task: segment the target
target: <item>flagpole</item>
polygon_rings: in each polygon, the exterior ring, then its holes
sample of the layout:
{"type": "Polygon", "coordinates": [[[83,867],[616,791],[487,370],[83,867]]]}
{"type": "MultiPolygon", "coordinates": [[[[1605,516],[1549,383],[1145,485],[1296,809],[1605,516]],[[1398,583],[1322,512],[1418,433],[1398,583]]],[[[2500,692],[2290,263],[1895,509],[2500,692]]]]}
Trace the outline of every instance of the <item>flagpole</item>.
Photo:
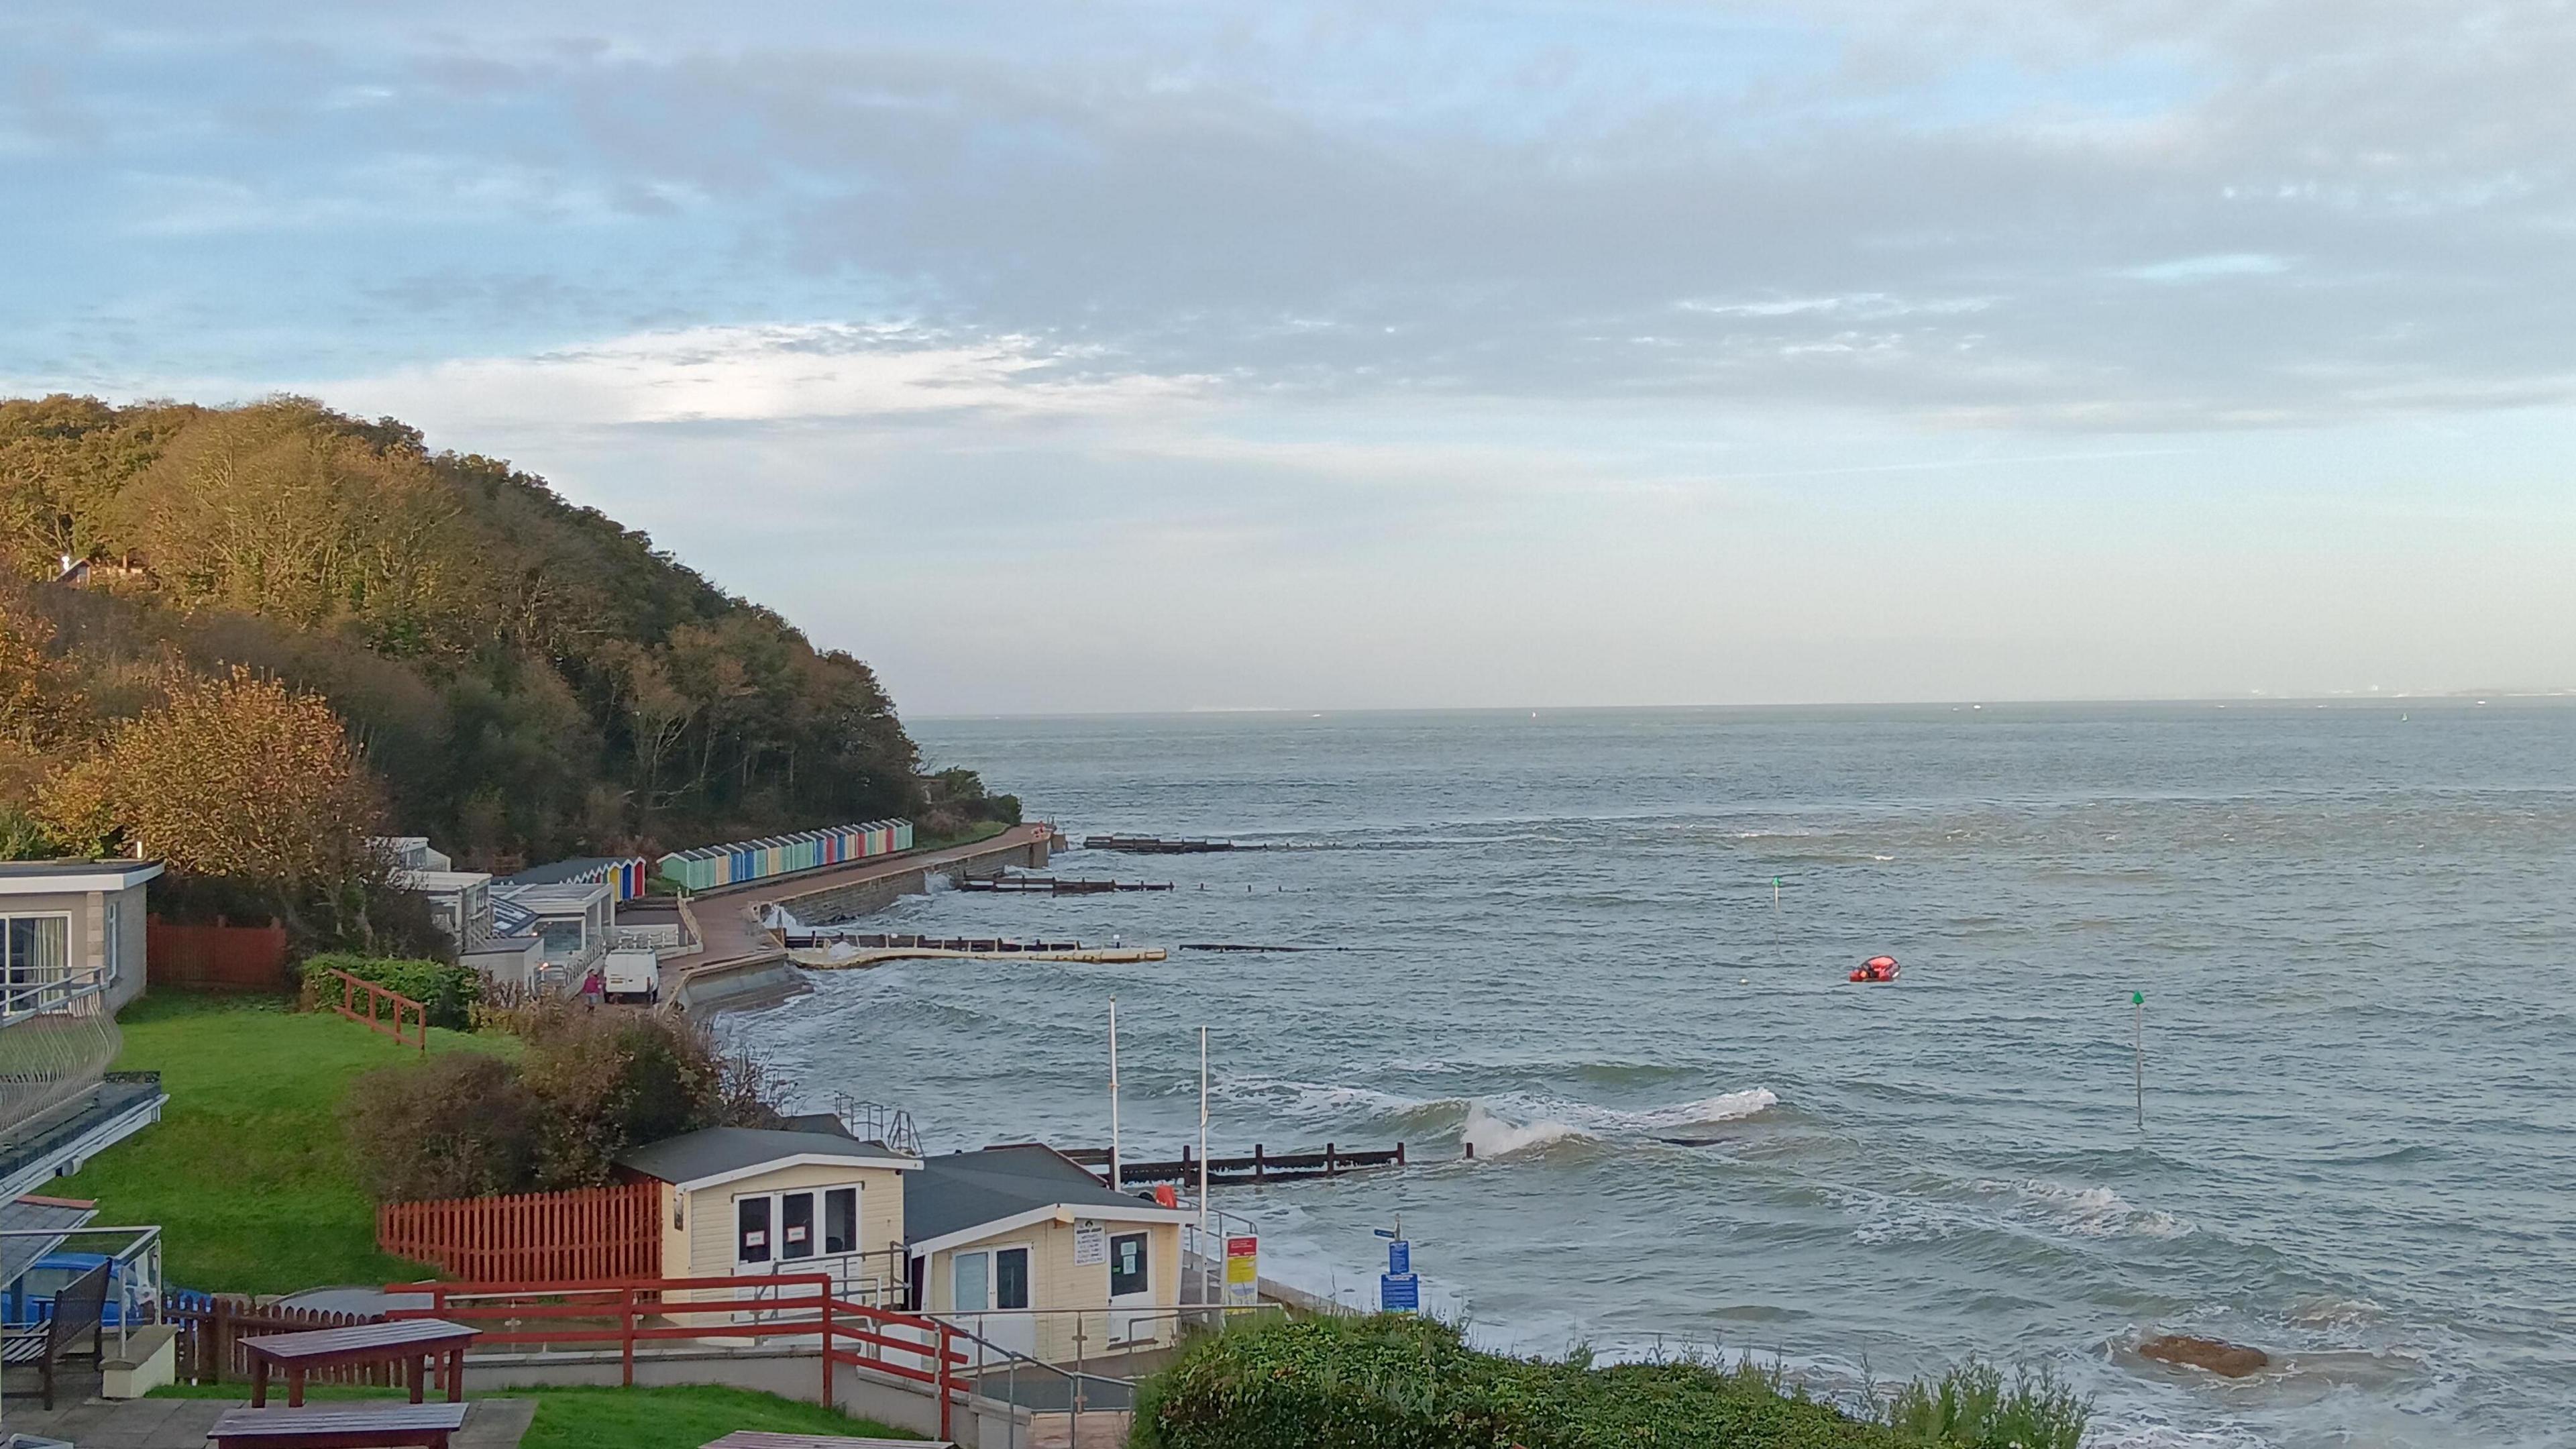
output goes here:
{"type": "Polygon", "coordinates": [[[1201,1230],[1203,1235],[1207,1232],[1209,1179],[1208,1164],[1209,1083],[1208,1062],[1208,1028],[1201,1026],[1201,1098],[1199,1118],[1199,1146],[1201,1230]]]}
{"type": "Polygon", "coordinates": [[[1116,1002],[1113,996],[1109,1003],[1109,1096],[1111,1139],[1109,1157],[1109,1185],[1114,1192],[1121,1189],[1118,1053],[1116,1002]]]}
{"type": "MultiPolygon", "coordinates": [[[[1201,1099],[1199,1119],[1199,1164],[1200,1248],[1203,1261],[1210,1257],[1209,1230],[1209,1181],[1207,1128],[1209,1115],[1208,1030],[1203,1024],[1201,1031],[1201,1099]]],[[[1203,1288],[1203,1301],[1213,1301],[1213,1283],[1203,1288]]]]}

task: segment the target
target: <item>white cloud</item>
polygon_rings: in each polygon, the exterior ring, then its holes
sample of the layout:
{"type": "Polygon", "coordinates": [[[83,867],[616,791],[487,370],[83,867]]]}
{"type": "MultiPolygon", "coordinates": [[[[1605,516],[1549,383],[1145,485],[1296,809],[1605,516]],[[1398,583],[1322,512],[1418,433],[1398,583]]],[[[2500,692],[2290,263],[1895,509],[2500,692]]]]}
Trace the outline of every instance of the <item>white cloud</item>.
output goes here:
{"type": "Polygon", "coordinates": [[[2257,253],[2224,253],[2181,258],[2123,269],[2117,274],[2134,280],[2184,283],[2232,277],[2279,275],[2290,270],[2290,264],[2285,258],[2257,253]]]}
{"type": "Polygon", "coordinates": [[[529,354],[453,359],[369,377],[310,381],[295,386],[358,410],[435,419],[447,428],[556,426],[565,428],[973,413],[1025,416],[1081,416],[1186,409],[1205,394],[1209,380],[1092,372],[1097,357],[1012,335],[963,341],[894,324],[779,323],[647,332],[529,354]]]}

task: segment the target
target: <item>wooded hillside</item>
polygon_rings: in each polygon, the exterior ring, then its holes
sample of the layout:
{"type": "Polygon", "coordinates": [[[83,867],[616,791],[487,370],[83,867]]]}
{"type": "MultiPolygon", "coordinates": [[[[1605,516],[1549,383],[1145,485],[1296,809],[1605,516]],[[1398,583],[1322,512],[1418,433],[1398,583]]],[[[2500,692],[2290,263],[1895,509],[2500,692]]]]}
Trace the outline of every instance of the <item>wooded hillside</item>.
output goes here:
{"type": "Polygon", "coordinates": [[[465,865],[684,844],[913,811],[918,755],[870,668],[844,652],[818,650],[778,615],[726,594],[638,533],[494,458],[427,450],[420,432],[391,419],[363,422],[293,398],[225,409],[56,396],[0,403],[0,828],[35,796],[42,779],[189,680],[242,667],[325,697],[388,792],[394,829],[435,837],[465,865]],[[66,562],[92,564],[83,580],[58,583],[66,562]]]}

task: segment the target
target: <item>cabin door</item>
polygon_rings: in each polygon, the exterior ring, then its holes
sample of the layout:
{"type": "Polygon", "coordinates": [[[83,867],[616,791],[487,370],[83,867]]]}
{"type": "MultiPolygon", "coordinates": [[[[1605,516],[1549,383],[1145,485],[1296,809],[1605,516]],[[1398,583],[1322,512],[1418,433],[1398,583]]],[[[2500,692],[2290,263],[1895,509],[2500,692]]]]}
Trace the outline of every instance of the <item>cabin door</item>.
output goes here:
{"type": "Polygon", "coordinates": [[[1109,1279],[1109,1341],[1114,1345],[1141,1342],[1154,1338],[1159,1318],[1151,1311],[1156,1305],[1150,1270],[1150,1236],[1143,1232],[1113,1234],[1107,1239],[1109,1279]]]}
{"type": "MultiPolygon", "coordinates": [[[[1034,1358],[1036,1347],[1035,1320],[1031,1310],[1031,1249],[1025,1245],[957,1251],[951,1257],[953,1320],[999,1349],[1034,1358]]],[[[985,1351],[981,1345],[969,1345],[978,1363],[1002,1355],[985,1351]]]]}

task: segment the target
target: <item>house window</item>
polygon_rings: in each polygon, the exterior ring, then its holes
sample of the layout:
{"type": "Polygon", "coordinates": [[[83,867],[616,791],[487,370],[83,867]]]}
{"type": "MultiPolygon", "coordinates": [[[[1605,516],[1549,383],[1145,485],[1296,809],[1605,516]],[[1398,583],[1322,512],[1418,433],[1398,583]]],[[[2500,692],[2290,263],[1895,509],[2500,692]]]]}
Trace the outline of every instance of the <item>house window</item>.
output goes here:
{"type": "Polygon", "coordinates": [[[737,1199],[738,1263],[748,1264],[769,1262],[773,1255],[770,1229],[771,1223],[771,1200],[766,1195],[737,1199]]]}
{"type": "Polygon", "coordinates": [[[824,1194],[824,1252],[828,1254],[845,1254],[857,1251],[857,1212],[858,1188],[829,1188],[824,1194]]]}
{"type": "Polygon", "coordinates": [[[1147,1262],[1147,1235],[1143,1233],[1113,1235],[1109,1240],[1109,1291],[1111,1298],[1147,1293],[1149,1289],[1147,1262]]]}
{"type": "Polygon", "coordinates": [[[6,981],[6,1009],[10,1014],[43,1010],[60,1003],[63,997],[62,985],[69,972],[69,915],[0,917],[0,978],[6,981]]]}

